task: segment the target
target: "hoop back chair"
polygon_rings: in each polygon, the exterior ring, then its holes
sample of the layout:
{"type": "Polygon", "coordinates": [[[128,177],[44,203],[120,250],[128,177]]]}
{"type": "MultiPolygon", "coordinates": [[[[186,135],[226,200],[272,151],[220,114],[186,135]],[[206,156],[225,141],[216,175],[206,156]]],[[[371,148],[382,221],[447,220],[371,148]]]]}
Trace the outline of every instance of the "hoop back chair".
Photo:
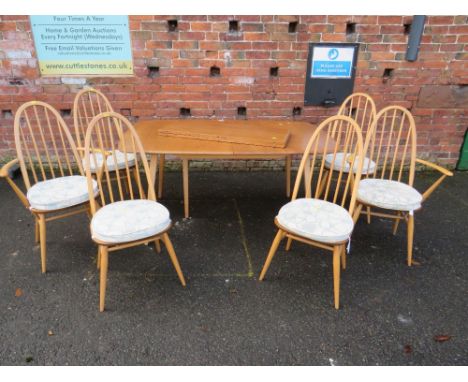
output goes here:
{"type": "Polygon", "coordinates": [[[99,114],[106,112],[112,112],[113,109],[107,97],[100,91],[91,87],[87,87],[78,92],[75,97],[73,107],[73,114],[76,142],[78,146],[83,150],[81,154],[84,155],[84,142],[87,129],[92,119],[99,114]]]}
{"type": "Polygon", "coordinates": [[[345,99],[339,108],[338,115],[344,115],[349,117],[353,119],[357,122],[361,129],[363,136],[367,133],[375,118],[376,114],[376,107],[372,97],[365,93],[356,92],[352,94],[345,99]]]}
{"type": "MultiPolygon", "coordinates": [[[[445,177],[454,175],[449,171],[429,162],[415,158],[417,146],[415,121],[411,113],[405,108],[398,106],[388,106],[380,111],[376,116],[371,132],[366,139],[364,150],[368,157],[375,165],[375,171],[365,173],[358,187],[357,202],[357,210],[361,210],[363,206],[394,211],[393,214],[367,211],[368,217],[372,215],[387,218],[395,219],[393,231],[395,235],[400,221],[404,219],[407,223],[407,265],[412,266],[412,254],[414,230],[414,212],[420,208],[422,203],[442,181],[445,177]],[[416,163],[424,164],[441,172],[443,176],[437,181],[422,195],[413,187],[416,163]]],[[[358,214],[355,215],[357,221],[358,214]]]]}
{"type": "MultiPolygon", "coordinates": [[[[84,141],[86,132],[90,122],[96,116],[105,112],[112,112],[113,109],[107,97],[100,91],[91,87],[87,87],[78,92],[74,100],[73,113],[76,139],[78,146],[78,150],[83,158],[83,167],[84,165],[84,141]]],[[[125,165],[125,160],[121,152],[116,148],[116,162],[111,157],[107,157],[109,162],[107,165],[109,171],[114,172],[118,166],[121,170],[125,165]]],[[[127,153],[130,159],[129,163],[132,168],[133,166],[133,154],[127,153]]],[[[96,162],[92,162],[92,170],[95,174],[99,165],[95,165],[96,162]]],[[[95,153],[95,158],[100,162],[102,158],[99,153],[95,153]]]]}
{"type": "MultiPolygon", "coordinates": [[[[15,115],[14,126],[14,133],[17,155],[17,159],[12,161],[2,169],[2,176],[6,178],[22,202],[25,207],[29,209],[35,218],[35,241],[40,243],[42,273],[46,273],[46,222],[83,212],[89,212],[89,197],[87,183],[73,138],[66,124],[58,112],[51,106],[46,103],[37,101],[31,101],[20,106],[15,115]],[[18,162],[27,192],[26,196],[21,190],[7,175],[8,168],[18,162]]],[[[92,182],[91,187],[91,197],[97,194],[97,182],[92,182]]]]}
{"type": "MultiPolygon", "coordinates": [[[[369,95],[365,93],[353,93],[344,100],[338,111],[337,115],[342,115],[347,116],[355,120],[361,129],[363,137],[366,137],[368,133],[371,133],[371,128],[376,115],[376,108],[375,103],[369,95]]],[[[331,166],[331,162],[333,158],[333,154],[328,154],[326,158],[326,168],[334,171],[339,170],[338,166],[342,163],[340,160],[334,162],[334,166],[331,166]]],[[[374,171],[375,164],[366,157],[365,156],[363,163],[362,174],[374,171]]],[[[344,161],[345,171],[350,171],[349,165],[349,161],[344,161]]],[[[337,156],[340,158],[343,154],[338,152],[337,156]]]]}
{"type": "Polygon", "coordinates": [[[91,201],[91,232],[93,240],[98,246],[98,266],[100,270],[100,311],[104,311],[108,263],[108,253],[117,250],[147,243],[154,241],[158,249],[160,243],[156,240],[162,239],[181,283],[185,287],[185,280],[172,244],[169,238],[168,232],[172,224],[168,210],[157,201],[145,152],[136,131],[128,120],[120,114],[113,112],[107,112],[98,115],[90,123],[85,140],[85,169],[88,182],[89,193],[92,193],[93,171],[94,164],[98,163],[99,167],[96,173],[99,190],[98,201],[91,201]],[[110,176],[109,163],[114,163],[115,177],[110,176]],[[124,158],[124,166],[117,166],[117,160],[124,158]],[[118,148],[123,156],[118,159],[116,154],[118,148]],[[143,188],[149,185],[148,190],[147,196],[143,188]],[[100,161],[98,155],[106,159],[100,161]],[[134,165],[131,171],[130,161],[134,165]]]}
{"type": "Polygon", "coordinates": [[[299,167],[296,179],[291,201],[282,207],[274,220],[278,230],[274,239],[259,278],[262,281],[282,239],[287,238],[332,251],[333,255],[334,302],[335,309],[339,309],[340,269],[340,263],[344,270],[346,266],[346,247],[354,227],[353,216],[355,206],[357,187],[361,175],[363,146],[361,130],[354,120],[346,116],[333,116],[322,122],[312,135],[306,148],[299,167]],[[342,162],[337,173],[337,180],[332,182],[332,177],[328,176],[325,166],[327,154],[332,155],[332,163],[338,159],[342,162]],[[344,171],[344,160],[350,160],[350,165],[357,170],[353,173],[344,171]],[[305,198],[297,198],[303,177],[305,182],[305,198]],[[319,148],[319,142],[323,142],[323,148],[319,148]],[[338,153],[344,154],[338,158],[338,153]]]}

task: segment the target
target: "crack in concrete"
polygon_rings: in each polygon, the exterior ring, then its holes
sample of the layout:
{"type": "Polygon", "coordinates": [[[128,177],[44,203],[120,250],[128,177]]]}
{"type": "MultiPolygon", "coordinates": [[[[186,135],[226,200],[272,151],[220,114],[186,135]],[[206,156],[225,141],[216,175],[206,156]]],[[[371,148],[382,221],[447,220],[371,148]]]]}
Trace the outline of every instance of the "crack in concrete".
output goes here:
{"type": "Polygon", "coordinates": [[[239,226],[240,226],[241,240],[244,250],[245,255],[247,260],[248,270],[248,274],[247,272],[248,277],[253,278],[254,274],[252,265],[251,256],[248,248],[244,225],[243,221],[236,199],[234,198],[233,200],[235,209],[237,214],[239,226]]]}

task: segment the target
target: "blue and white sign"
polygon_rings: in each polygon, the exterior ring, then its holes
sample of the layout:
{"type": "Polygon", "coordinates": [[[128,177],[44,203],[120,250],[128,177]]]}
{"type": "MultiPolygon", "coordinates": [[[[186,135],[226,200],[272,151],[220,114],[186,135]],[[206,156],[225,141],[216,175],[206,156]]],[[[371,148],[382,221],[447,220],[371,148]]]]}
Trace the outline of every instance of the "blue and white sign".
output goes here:
{"type": "Polygon", "coordinates": [[[311,69],[311,78],[351,78],[354,55],[354,48],[350,47],[336,47],[331,46],[327,47],[315,47],[313,53],[311,69]]]}

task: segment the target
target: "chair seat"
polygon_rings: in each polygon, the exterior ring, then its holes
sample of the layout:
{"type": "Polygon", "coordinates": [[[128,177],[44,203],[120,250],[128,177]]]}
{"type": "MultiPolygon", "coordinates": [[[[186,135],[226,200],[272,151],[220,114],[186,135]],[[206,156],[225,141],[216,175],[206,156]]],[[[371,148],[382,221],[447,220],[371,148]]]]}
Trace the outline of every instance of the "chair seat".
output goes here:
{"type": "MultiPolygon", "coordinates": [[[[340,152],[336,154],[334,163],[332,163],[334,154],[327,154],[325,157],[325,167],[332,170],[341,171],[343,167],[343,172],[348,173],[350,170],[351,164],[349,160],[350,155],[348,154],[346,155],[346,159],[344,159],[345,154],[340,152]]],[[[362,174],[373,174],[375,170],[376,166],[375,162],[366,157],[365,157],[363,161],[362,174]]],[[[358,157],[356,157],[353,167],[354,173],[357,169],[358,165],[358,157]]]]}
{"type": "Polygon", "coordinates": [[[354,226],[352,218],[347,210],[336,204],[318,199],[303,198],[291,201],[282,207],[278,213],[277,220],[280,225],[292,233],[315,241],[327,243],[335,243],[347,240],[350,236],[354,226]]]}
{"type": "MultiPolygon", "coordinates": [[[[126,157],[129,168],[135,166],[135,154],[131,153],[126,154],[118,150],[115,150],[115,157],[112,155],[107,156],[106,163],[107,167],[109,171],[115,171],[117,167],[120,170],[126,168],[126,157]]],[[[98,153],[90,154],[90,169],[93,174],[100,170],[103,164],[103,159],[104,155],[98,153]],[[97,162],[97,166],[95,165],[95,161],[97,162]]],[[[85,159],[83,157],[82,163],[85,168],[85,159]]]]}
{"type": "Polygon", "coordinates": [[[404,183],[385,179],[364,179],[359,182],[357,197],[358,201],[368,205],[374,206],[386,209],[401,211],[410,211],[419,209],[421,207],[422,199],[422,195],[412,187],[404,183]]]}
{"type": "Polygon", "coordinates": [[[97,211],[93,217],[91,223],[92,238],[107,243],[121,243],[135,241],[156,235],[168,228],[171,223],[169,211],[162,204],[149,200],[125,200],[106,205],[97,211]]]}
{"type": "MultiPolygon", "coordinates": [[[[68,176],[51,179],[39,182],[33,185],[27,192],[27,198],[32,208],[37,210],[46,211],[56,210],[69,207],[83,203],[89,200],[87,180],[86,176],[73,175],[75,176],[68,176]]],[[[97,182],[93,179],[93,188],[95,197],[98,193],[98,187],[97,182]]]]}

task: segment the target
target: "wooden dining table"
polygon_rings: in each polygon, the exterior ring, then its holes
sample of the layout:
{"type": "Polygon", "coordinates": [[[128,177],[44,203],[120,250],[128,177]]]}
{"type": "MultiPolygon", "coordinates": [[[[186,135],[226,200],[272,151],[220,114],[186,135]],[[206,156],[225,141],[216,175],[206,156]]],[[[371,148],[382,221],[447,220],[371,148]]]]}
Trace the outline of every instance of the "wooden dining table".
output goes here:
{"type": "Polygon", "coordinates": [[[311,136],[315,129],[315,125],[300,121],[272,120],[232,120],[180,119],[176,120],[140,120],[134,125],[143,145],[145,152],[150,155],[150,170],[154,181],[158,172],[158,196],[162,195],[164,159],[166,155],[173,155],[182,160],[184,209],[184,216],[189,218],[189,160],[197,159],[285,159],[286,179],[286,194],[289,198],[291,190],[291,164],[293,155],[302,155],[311,136]],[[262,135],[263,139],[258,139],[259,130],[272,133],[266,137],[286,141],[270,144],[264,140],[265,134],[262,135]],[[246,143],[238,143],[240,139],[245,139],[246,143]]]}

